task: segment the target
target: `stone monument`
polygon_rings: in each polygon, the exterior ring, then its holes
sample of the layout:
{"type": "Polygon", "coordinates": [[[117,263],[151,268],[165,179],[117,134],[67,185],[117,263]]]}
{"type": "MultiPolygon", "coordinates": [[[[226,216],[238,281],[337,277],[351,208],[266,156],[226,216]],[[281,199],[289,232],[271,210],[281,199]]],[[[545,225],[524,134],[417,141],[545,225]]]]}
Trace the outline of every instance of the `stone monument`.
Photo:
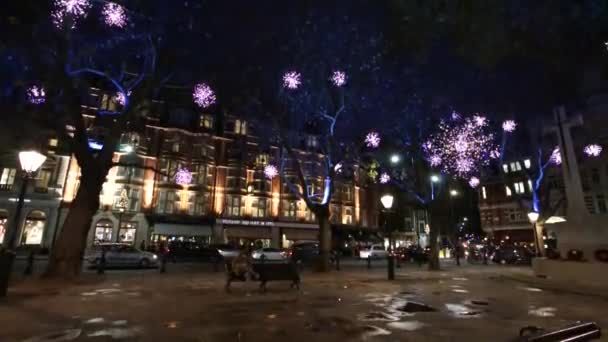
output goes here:
{"type": "Polygon", "coordinates": [[[566,221],[544,226],[547,231],[554,232],[557,237],[557,247],[562,260],[551,260],[544,258],[534,258],[533,263],[535,274],[552,278],[585,283],[591,285],[608,286],[608,263],[597,260],[596,253],[601,250],[608,250],[608,217],[604,215],[593,215],[588,212],[584,200],[584,195],[576,153],[572,138],[571,129],[576,126],[580,126],[584,123],[581,115],[570,118],[566,117],[565,110],[561,107],[555,110],[554,114],[555,124],[547,130],[557,135],[562,162],[562,175],[565,187],[566,203],[566,221]],[[568,253],[582,253],[583,262],[567,261],[568,253]]]}

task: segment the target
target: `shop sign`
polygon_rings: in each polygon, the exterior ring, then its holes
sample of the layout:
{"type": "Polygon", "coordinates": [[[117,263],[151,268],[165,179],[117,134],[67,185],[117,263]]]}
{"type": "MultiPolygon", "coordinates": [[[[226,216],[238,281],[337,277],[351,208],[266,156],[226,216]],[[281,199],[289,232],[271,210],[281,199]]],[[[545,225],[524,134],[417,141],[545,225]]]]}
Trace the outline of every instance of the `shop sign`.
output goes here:
{"type": "Polygon", "coordinates": [[[255,226],[275,226],[274,222],[270,221],[263,221],[243,220],[224,219],[220,222],[227,225],[234,225],[255,226]]]}

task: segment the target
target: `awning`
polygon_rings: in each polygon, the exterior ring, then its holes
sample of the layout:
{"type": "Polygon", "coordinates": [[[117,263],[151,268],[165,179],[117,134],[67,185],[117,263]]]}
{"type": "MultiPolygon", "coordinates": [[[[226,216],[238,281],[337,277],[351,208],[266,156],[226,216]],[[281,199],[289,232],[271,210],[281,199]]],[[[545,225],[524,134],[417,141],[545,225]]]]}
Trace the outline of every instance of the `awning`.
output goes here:
{"type": "Polygon", "coordinates": [[[317,241],[319,237],[318,235],[319,231],[318,229],[302,229],[286,228],[282,228],[282,234],[284,234],[286,240],[298,241],[299,240],[310,240],[317,241]]]}
{"type": "Polygon", "coordinates": [[[185,236],[212,236],[212,230],[210,226],[194,225],[179,224],[165,223],[156,223],[153,230],[154,234],[164,235],[185,236]]]}
{"type": "Polygon", "coordinates": [[[229,227],[225,229],[225,233],[226,237],[238,238],[253,239],[271,239],[272,237],[270,228],[250,227],[229,227]]]}

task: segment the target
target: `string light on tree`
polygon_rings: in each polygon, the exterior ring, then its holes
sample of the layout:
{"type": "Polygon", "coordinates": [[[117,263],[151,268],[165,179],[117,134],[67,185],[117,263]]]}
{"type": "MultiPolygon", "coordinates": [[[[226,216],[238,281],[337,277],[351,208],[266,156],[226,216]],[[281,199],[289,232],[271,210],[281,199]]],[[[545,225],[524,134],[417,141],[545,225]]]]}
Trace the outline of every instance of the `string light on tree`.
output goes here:
{"type": "Polygon", "coordinates": [[[559,147],[555,147],[552,152],[550,157],[550,161],[554,164],[556,165],[560,165],[562,163],[562,159],[559,147]]]}
{"type": "Polygon", "coordinates": [[[191,184],[193,177],[192,173],[187,169],[185,168],[181,168],[176,172],[175,177],[175,183],[182,186],[186,186],[191,184]]]}
{"type": "Polygon", "coordinates": [[[433,134],[423,145],[423,150],[432,166],[439,166],[445,173],[454,175],[461,178],[470,178],[471,174],[475,173],[479,167],[488,165],[494,151],[498,151],[498,147],[495,142],[494,135],[489,132],[489,128],[486,119],[477,115],[476,116],[464,118],[459,121],[443,121],[439,124],[437,133],[433,134]]]}
{"type": "Polygon", "coordinates": [[[387,173],[382,173],[379,178],[379,182],[382,184],[385,184],[389,182],[391,178],[390,177],[387,173]]]}
{"type": "Polygon", "coordinates": [[[301,74],[295,71],[289,71],[284,74],[283,79],[283,84],[285,88],[292,89],[296,89],[300,86],[301,82],[301,74]]]}
{"type": "Polygon", "coordinates": [[[505,120],[502,124],[502,129],[506,132],[511,132],[515,131],[517,124],[514,120],[505,120]]]}
{"type": "Polygon", "coordinates": [[[118,4],[109,2],[104,5],[102,12],[106,25],[111,26],[122,28],[127,24],[127,16],[124,7],[118,4]]]}
{"type": "Polygon", "coordinates": [[[470,178],[468,184],[473,188],[475,188],[479,186],[480,182],[479,178],[474,176],[470,178]]]}
{"type": "Polygon", "coordinates": [[[27,95],[28,101],[32,104],[41,104],[45,102],[45,92],[43,87],[33,86],[31,86],[27,91],[27,95]]]}
{"type": "Polygon", "coordinates": [[[378,148],[381,140],[380,135],[376,132],[369,132],[366,136],[364,141],[367,147],[372,148],[378,148]]]}
{"type": "Polygon", "coordinates": [[[346,76],[345,72],[337,70],[338,71],[334,71],[332,75],[331,80],[334,85],[338,87],[342,87],[346,82],[346,76]]]}
{"type": "Polygon", "coordinates": [[[598,157],[601,153],[603,149],[600,145],[596,144],[591,144],[584,147],[584,152],[587,156],[592,157],[598,157]]]}
{"type": "Polygon", "coordinates": [[[277,176],[279,172],[278,171],[277,167],[271,164],[269,164],[264,167],[264,174],[266,178],[271,180],[272,179],[277,176]]]}
{"type": "Polygon", "coordinates": [[[499,149],[497,148],[493,150],[490,153],[490,158],[492,159],[496,159],[500,158],[501,154],[499,149]]]}
{"type": "Polygon", "coordinates": [[[194,86],[193,93],[193,100],[199,107],[203,108],[207,108],[216,102],[216,98],[215,94],[211,88],[207,84],[203,83],[199,83],[194,86]]]}
{"type": "Polygon", "coordinates": [[[54,5],[54,10],[51,15],[53,23],[58,28],[62,28],[67,18],[71,20],[71,28],[75,27],[77,22],[81,19],[86,18],[89,10],[92,6],[90,0],[55,0],[54,5]]]}

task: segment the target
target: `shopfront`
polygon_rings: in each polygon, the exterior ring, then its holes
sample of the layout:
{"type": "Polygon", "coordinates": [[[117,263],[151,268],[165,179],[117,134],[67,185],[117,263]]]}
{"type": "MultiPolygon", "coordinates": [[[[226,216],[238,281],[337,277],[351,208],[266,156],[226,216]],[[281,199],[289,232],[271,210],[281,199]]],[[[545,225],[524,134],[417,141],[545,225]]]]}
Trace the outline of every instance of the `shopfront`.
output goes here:
{"type": "Polygon", "coordinates": [[[212,234],[212,230],[210,225],[185,224],[181,223],[157,223],[153,225],[152,234],[152,243],[158,243],[163,241],[172,242],[174,241],[196,243],[202,245],[206,245],[210,243],[212,234]]]}
{"type": "Polygon", "coordinates": [[[46,215],[43,211],[37,210],[33,210],[27,214],[25,219],[21,237],[21,245],[42,245],[43,240],[43,236],[47,221],[46,215]]]}

